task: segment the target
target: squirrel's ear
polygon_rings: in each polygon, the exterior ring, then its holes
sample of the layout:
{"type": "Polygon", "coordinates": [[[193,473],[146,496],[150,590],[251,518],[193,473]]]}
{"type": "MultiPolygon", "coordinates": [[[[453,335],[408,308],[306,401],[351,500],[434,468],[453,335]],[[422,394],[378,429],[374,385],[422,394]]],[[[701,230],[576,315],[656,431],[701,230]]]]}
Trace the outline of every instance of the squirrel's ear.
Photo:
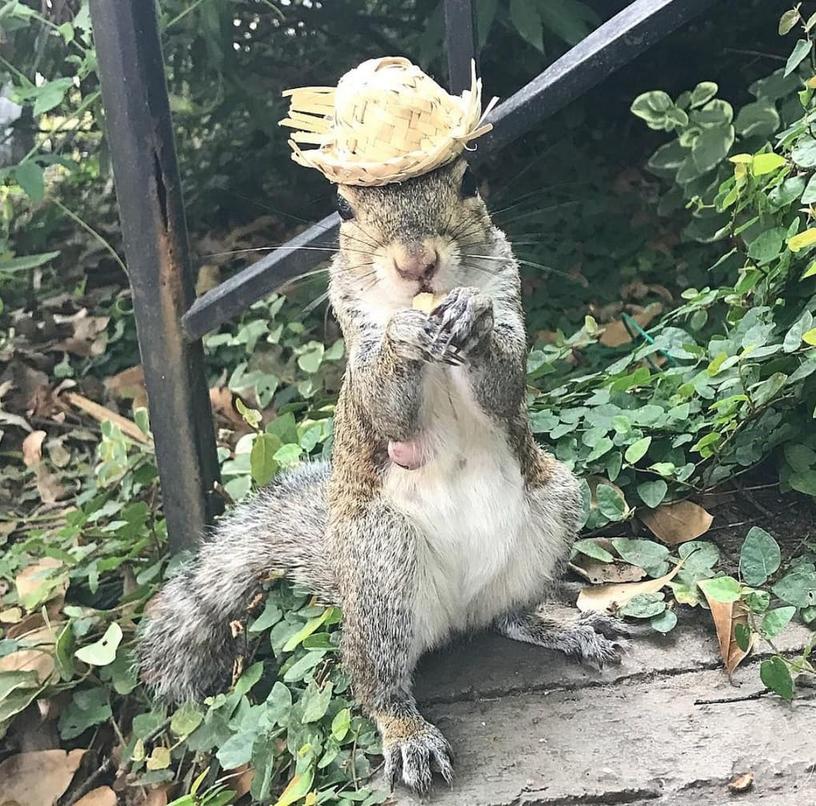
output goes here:
{"type": "Polygon", "coordinates": [[[336,208],[338,213],[343,221],[347,221],[354,218],[354,211],[349,201],[338,192],[336,196],[336,208]]]}
{"type": "Polygon", "coordinates": [[[468,166],[463,174],[461,188],[461,194],[463,198],[475,197],[478,193],[478,184],[475,176],[468,166]]]}

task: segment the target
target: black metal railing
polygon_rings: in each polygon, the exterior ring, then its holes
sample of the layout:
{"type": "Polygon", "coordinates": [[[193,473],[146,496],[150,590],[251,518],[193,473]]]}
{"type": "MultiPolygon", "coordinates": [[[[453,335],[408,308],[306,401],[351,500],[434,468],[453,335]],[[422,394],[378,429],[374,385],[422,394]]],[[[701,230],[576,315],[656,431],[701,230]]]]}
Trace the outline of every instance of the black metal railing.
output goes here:
{"type": "MultiPolygon", "coordinates": [[[[213,425],[203,365],[201,336],[241,314],[248,306],[314,268],[323,258],[319,252],[296,248],[334,240],[340,223],[336,214],[327,217],[282,246],[195,300],[162,57],[154,3],[143,0],[90,0],[104,107],[136,322],[169,535],[173,549],[193,545],[220,506],[213,489],[218,476],[213,425]]],[[[635,0],[490,113],[493,130],[481,139],[470,159],[479,161],[500,151],[717,0],[635,0]]],[[[458,93],[469,86],[477,33],[472,0],[443,0],[450,91],[458,93]]]]}

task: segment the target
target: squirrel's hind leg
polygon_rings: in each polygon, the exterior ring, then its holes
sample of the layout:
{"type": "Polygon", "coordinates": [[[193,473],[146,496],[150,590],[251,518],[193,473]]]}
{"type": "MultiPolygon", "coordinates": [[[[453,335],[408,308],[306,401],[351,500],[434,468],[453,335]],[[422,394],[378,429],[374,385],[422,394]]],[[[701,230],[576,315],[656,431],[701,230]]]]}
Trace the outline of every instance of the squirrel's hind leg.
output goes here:
{"type": "Polygon", "coordinates": [[[420,571],[417,565],[417,534],[415,528],[405,516],[381,501],[371,503],[353,518],[333,525],[333,535],[339,556],[339,571],[344,619],[342,645],[344,666],[350,674],[355,697],[375,721],[382,737],[386,779],[392,787],[400,777],[405,785],[421,794],[427,793],[432,783],[432,771],[439,772],[448,783],[453,775],[451,748],[443,734],[420,714],[411,690],[413,670],[418,656],[424,649],[417,637],[417,588],[420,571]]]}
{"type": "Polygon", "coordinates": [[[499,632],[509,638],[558,651],[601,669],[606,663],[618,663],[627,648],[627,639],[630,633],[626,625],[617,618],[596,612],[579,613],[574,609],[546,602],[534,611],[509,614],[498,621],[496,626],[499,632]]]}

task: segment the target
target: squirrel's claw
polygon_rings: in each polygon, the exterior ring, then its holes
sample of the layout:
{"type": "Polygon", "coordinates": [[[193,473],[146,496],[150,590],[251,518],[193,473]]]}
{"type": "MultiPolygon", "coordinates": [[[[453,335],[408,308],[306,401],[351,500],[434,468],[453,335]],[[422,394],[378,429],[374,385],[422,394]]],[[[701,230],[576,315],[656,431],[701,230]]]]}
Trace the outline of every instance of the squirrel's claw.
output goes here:
{"type": "Polygon", "coordinates": [[[449,786],[453,779],[453,754],[449,743],[442,733],[433,725],[425,723],[422,729],[411,735],[394,740],[384,742],[383,751],[385,762],[385,780],[389,787],[393,790],[400,779],[409,788],[420,795],[426,795],[431,788],[433,772],[438,772],[449,786]]]}
{"type": "Polygon", "coordinates": [[[476,288],[463,288],[453,289],[448,295],[430,314],[429,322],[435,330],[430,348],[445,356],[456,354],[462,363],[472,351],[482,344],[493,329],[493,304],[491,298],[476,288]]]}

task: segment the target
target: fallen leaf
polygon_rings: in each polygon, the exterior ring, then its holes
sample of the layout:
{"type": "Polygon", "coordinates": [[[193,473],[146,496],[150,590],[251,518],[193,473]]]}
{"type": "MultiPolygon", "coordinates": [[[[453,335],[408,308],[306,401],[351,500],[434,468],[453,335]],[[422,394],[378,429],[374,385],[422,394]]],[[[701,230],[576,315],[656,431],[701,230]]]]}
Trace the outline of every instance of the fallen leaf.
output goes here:
{"type": "Polygon", "coordinates": [[[143,444],[151,444],[151,440],[134,422],[91,400],[77,393],[67,392],[64,396],[71,405],[83,411],[90,416],[100,422],[110,421],[117,425],[125,435],[143,444]]]}
{"type": "Polygon", "coordinates": [[[750,652],[754,639],[752,632],[748,650],[743,650],[738,646],[735,636],[735,630],[738,624],[747,625],[748,608],[743,602],[739,601],[725,603],[711,597],[707,592],[705,587],[701,587],[710,609],[717,636],[720,654],[729,677],[750,652]]]}
{"type": "Polygon", "coordinates": [[[638,513],[639,518],[652,532],[659,539],[666,544],[672,546],[695,539],[706,533],[709,529],[714,517],[702,507],[690,501],[681,501],[670,504],[664,504],[653,510],[646,510],[638,513]]]}
{"type": "Polygon", "coordinates": [[[82,749],[74,749],[69,752],[59,749],[22,753],[9,757],[0,763],[0,779],[3,783],[2,799],[1,804],[15,804],[15,806],[49,806],[57,801],[67,789],[86,751],[82,749]]]}
{"type": "Polygon", "coordinates": [[[250,433],[252,429],[235,408],[235,394],[225,386],[221,387],[214,387],[209,390],[210,404],[215,415],[219,415],[230,424],[233,429],[242,433],[250,433]]]}
{"type": "MultiPolygon", "coordinates": [[[[606,325],[599,339],[600,343],[609,347],[617,347],[632,342],[632,338],[623,319],[617,319],[606,325]]],[[[631,317],[640,327],[645,329],[663,310],[663,304],[655,302],[648,305],[638,312],[634,313],[631,317]]]]}
{"type": "Polygon", "coordinates": [[[104,353],[107,345],[107,334],[106,329],[110,318],[106,316],[90,316],[86,307],[69,316],[54,314],[54,322],[58,324],[69,324],[72,328],[72,335],[55,344],[52,349],[68,352],[83,357],[95,357],[104,353]]]}
{"type": "Polygon", "coordinates": [[[22,619],[22,610],[18,607],[13,607],[2,611],[0,611],[0,623],[9,624],[14,624],[19,623],[22,619]]]}
{"type": "Polygon", "coordinates": [[[639,594],[650,593],[657,593],[676,575],[682,566],[679,562],[669,573],[661,577],[644,581],[618,584],[607,584],[582,588],[577,600],[577,607],[582,612],[590,611],[601,612],[618,608],[639,594]]]}
{"type": "Polygon", "coordinates": [[[574,559],[570,564],[570,568],[578,574],[593,584],[608,583],[620,583],[635,582],[641,580],[646,574],[645,570],[637,566],[626,563],[607,563],[579,554],[574,559]]]}
{"type": "Polygon", "coordinates": [[[170,785],[166,785],[158,788],[147,790],[147,791],[143,799],[135,801],[140,806],[167,806],[168,802],[168,792],[170,788],[170,785]]]}
{"type": "Polygon", "coordinates": [[[31,432],[23,441],[22,446],[23,459],[25,466],[31,468],[35,467],[42,461],[42,445],[44,440],[47,435],[45,431],[41,430],[31,432]]]}
{"type": "Polygon", "coordinates": [[[0,658],[0,672],[33,671],[37,673],[37,681],[40,686],[49,681],[54,673],[55,663],[53,656],[48,651],[31,649],[21,649],[0,658]]]}
{"type": "Polygon", "coordinates": [[[748,791],[753,787],[754,777],[752,772],[749,771],[735,776],[729,781],[728,786],[729,790],[736,793],[740,793],[748,791]]]}
{"type": "Polygon", "coordinates": [[[108,786],[102,786],[92,790],[78,800],[74,801],[74,806],[117,806],[117,797],[114,791],[108,786]]]}
{"type": "Polygon", "coordinates": [[[67,573],[58,575],[52,572],[63,567],[63,563],[58,559],[50,557],[44,557],[23,569],[15,578],[15,585],[18,597],[26,608],[30,610],[39,604],[56,596],[63,595],[67,588],[67,573]]]}
{"type": "Polygon", "coordinates": [[[117,399],[129,399],[133,401],[133,408],[147,408],[147,397],[142,364],[138,364],[122,371],[117,374],[106,379],[104,385],[107,392],[117,399]]]}
{"type": "Polygon", "coordinates": [[[245,764],[235,770],[230,772],[229,777],[223,781],[235,794],[237,799],[242,797],[249,792],[251,787],[254,776],[254,771],[249,764],[245,764]]]}
{"type": "Polygon", "coordinates": [[[31,609],[45,599],[34,602],[38,594],[47,595],[49,599],[65,593],[67,586],[67,576],[53,574],[53,570],[62,568],[63,564],[60,560],[50,557],[44,557],[23,569],[15,578],[15,585],[18,597],[27,609],[31,609]]]}

